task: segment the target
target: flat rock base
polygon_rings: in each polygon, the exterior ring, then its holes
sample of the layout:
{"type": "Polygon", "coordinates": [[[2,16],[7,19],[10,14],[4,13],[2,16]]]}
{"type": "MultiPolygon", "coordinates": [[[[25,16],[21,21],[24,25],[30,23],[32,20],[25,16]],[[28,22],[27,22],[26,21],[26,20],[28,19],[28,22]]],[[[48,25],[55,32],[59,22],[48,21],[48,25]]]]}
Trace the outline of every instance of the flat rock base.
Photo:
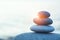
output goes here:
{"type": "Polygon", "coordinates": [[[21,34],[15,37],[14,40],[60,40],[60,34],[50,33],[24,33],[22,34],[21,34]]]}

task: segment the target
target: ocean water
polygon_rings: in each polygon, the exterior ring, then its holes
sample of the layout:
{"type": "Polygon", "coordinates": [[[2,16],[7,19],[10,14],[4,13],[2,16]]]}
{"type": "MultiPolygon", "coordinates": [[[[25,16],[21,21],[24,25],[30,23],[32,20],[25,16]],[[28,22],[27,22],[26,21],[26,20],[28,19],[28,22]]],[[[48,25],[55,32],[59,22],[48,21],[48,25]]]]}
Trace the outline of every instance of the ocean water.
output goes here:
{"type": "Polygon", "coordinates": [[[0,38],[5,39],[7,39],[9,37],[13,37],[19,34],[26,32],[31,32],[29,28],[33,25],[34,25],[33,20],[32,22],[33,18],[35,18],[36,17],[38,12],[44,10],[42,11],[46,11],[50,12],[51,16],[50,17],[53,21],[52,27],[53,26],[54,26],[56,30],[53,32],[58,33],[60,33],[59,30],[60,32],[60,5],[58,4],[60,4],[59,0],[52,0],[54,1],[50,0],[51,1],[45,0],[46,1],[42,0],[36,0],[38,1],[34,0],[36,1],[32,0],[34,1],[30,0],[32,1],[25,0],[27,1],[21,0],[23,1],[19,0],[14,0],[16,1],[12,0],[8,1],[9,0],[3,1],[5,0],[1,1],[0,2],[0,38]]]}

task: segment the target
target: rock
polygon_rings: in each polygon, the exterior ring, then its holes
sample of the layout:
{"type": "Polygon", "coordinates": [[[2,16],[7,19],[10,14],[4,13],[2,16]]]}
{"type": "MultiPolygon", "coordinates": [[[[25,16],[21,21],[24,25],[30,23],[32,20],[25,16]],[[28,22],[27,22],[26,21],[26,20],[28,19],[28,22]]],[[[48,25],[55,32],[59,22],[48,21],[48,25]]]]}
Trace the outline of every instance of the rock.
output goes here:
{"type": "Polygon", "coordinates": [[[50,13],[46,11],[41,11],[38,13],[38,17],[41,18],[48,18],[50,15],[50,13]]]}
{"type": "Polygon", "coordinates": [[[35,32],[41,32],[45,33],[43,32],[47,33],[51,32],[55,30],[54,27],[50,26],[41,26],[33,25],[30,29],[35,32]]]}
{"type": "Polygon", "coordinates": [[[34,18],[33,21],[35,24],[40,25],[49,25],[53,23],[53,21],[49,18],[42,19],[38,18],[34,18]]]}
{"type": "Polygon", "coordinates": [[[14,40],[60,40],[60,34],[51,33],[45,34],[47,33],[22,33],[24,34],[20,34],[15,37],[14,40]]]}

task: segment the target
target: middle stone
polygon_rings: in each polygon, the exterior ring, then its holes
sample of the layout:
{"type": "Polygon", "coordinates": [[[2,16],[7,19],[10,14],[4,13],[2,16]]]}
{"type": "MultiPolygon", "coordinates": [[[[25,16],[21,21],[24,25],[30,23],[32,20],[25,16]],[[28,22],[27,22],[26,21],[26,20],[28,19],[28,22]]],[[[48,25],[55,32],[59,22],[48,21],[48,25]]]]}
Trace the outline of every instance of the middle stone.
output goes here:
{"type": "Polygon", "coordinates": [[[33,21],[35,24],[40,25],[49,25],[53,23],[53,21],[49,18],[44,18],[42,19],[38,18],[34,18],[33,21]]]}

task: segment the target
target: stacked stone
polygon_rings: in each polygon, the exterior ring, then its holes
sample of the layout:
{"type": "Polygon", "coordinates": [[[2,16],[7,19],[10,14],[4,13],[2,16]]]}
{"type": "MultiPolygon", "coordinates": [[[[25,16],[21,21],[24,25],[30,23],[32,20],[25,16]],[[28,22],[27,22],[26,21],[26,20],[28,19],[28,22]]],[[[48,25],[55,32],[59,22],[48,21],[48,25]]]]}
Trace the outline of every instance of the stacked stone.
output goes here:
{"type": "Polygon", "coordinates": [[[38,17],[33,19],[33,22],[37,25],[33,25],[33,26],[29,28],[33,31],[36,32],[45,33],[49,33],[54,31],[55,30],[53,26],[49,26],[53,23],[52,19],[48,18],[50,17],[50,13],[46,11],[41,11],[38,13],[38,17]]]}

